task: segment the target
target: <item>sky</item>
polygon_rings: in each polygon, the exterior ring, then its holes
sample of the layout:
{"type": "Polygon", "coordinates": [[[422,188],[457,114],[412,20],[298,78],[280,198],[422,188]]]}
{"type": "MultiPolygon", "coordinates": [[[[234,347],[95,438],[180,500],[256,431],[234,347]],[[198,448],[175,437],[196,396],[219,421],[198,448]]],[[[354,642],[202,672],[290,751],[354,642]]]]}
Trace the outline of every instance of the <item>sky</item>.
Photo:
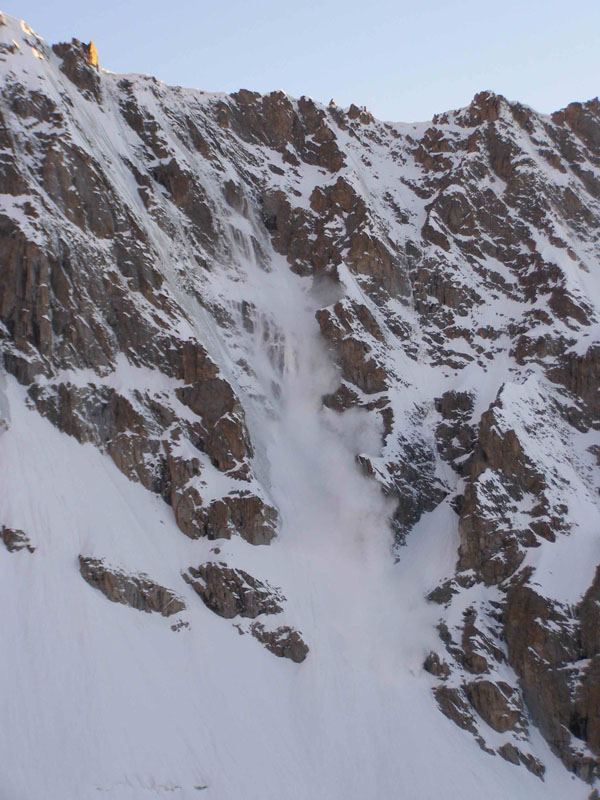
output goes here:
{"type": "Polygon", "coordinates": [[[243,88],[264,92],[281,89],[295,96],[307,95],[326,104],[332,97],[339,106],[364,105],[379,119],[403,122],[428,120],[433,114],[466,105],[476,92],[487,88],[548,114],[572,101],[589,99],[600,94],[600,2],[591,0],[404,0],[220,0],[130,0],[94,2],[76,0],[5,0],[3,11],[24,20],[50,43],[77,38],[97,44],[101,66],[119,73],[137,72],[151,74],[168,83],[210,91],[234,91],[243,88]]]}

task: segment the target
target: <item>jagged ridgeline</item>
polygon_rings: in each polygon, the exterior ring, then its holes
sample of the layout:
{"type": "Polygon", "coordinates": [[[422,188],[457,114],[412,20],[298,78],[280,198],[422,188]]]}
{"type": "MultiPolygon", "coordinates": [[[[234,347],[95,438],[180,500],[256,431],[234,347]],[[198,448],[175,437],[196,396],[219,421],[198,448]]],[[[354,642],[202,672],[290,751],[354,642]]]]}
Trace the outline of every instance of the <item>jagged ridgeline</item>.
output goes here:
{"type": "Polygon", "coordinates": [[[572,798],[596,797],[600,778],[600,239],[600,104],[597,99],[547,115],[484,91],[467,107],[418,124],[383,124],[363,109],[243,90],[230,95],[167,86],[153,78],[104,71],[93,43],[47,44],[23,22],[0,18],[0,342],[0,556],[3,614],[0,793],[7,798],[145,798],[153,796],[304,800],[572,798]]]}

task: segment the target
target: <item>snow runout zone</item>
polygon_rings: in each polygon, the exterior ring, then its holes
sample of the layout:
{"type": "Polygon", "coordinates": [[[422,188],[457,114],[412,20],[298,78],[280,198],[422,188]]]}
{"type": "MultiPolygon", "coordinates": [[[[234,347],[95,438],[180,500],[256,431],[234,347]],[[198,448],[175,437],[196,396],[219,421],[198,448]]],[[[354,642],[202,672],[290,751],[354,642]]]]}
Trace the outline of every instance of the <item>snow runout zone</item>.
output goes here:
{"type": "MultiPolygon", "coordinates": [[[[585,800],[593,787],[567,771],[525,707],[523,728],[500,733],[470,706],[471,732],[442,715],[433,693],[440,685],[457,692],[481,677],[521,694],[498,621],[512,580],[523,581],[566,615],[547,629],[573,626],[600,557],[593,349],[600,329],[597,241],[589,233],[600,210],[595,188],[600,169],[580,135],[588,172],[547,158],[560,123],[488,94],[432,123],[389,126],[356,109],[325,109],[303,98],[216,95],[166,86],[145,76],[119,76],[76,61],[87,48],[55,52],[24,24],[7,17],[0,27],[0,67],[6,184],[0,197],[10,265],[15,241],[25,253],[0,296],[3,366],[0,375],[0,528],[18,532],[21,549],[0,548],[2,639],[0,650],[0,798],[8,800],[145,800],[150,797],[223,800],[507,800],[585,800]],[[226,620],[206,607],[189,581],[189,573],[209,561],[241,571],[275,592],[275,612],[226,620]],[[251,545],[233,511],[214,540],[184,523],[230,498],[251,498],[273,511],[275,537],[251,545]],[[289,626],[309,647],[302,663],[276,657],[251,633],[255,623],[265,636],[289,626]],[[114,603],[81,577],[80,557],[129,583],[114,603]],[[131,607],[132,586],[176,597],[178,611],[168,616],[131,607]],[[490,663],[477,675],[464,666],[464,631],[475,614],[475,656],[490,663]],[[544,765],[543,779],[497,753],[508,742],[544,765]],[[476,526],[483,544],[497,547],[481,565],[465,546],[465,531],[476,526]],[[433,676],[422,667],[432,652],[447,661],[448,676],[433,676]],[[538,186],[547,218],[519,204],[538,186]],[[501,137],[493,166],[483,145],[501,137]],[[436,604],[427,595],[450,585],[447,598],[436,604]],[[300,135],[288,115],[315,129],[300,135]]],[[[570,730],[574,748],[590,754],[570,730]]]]}

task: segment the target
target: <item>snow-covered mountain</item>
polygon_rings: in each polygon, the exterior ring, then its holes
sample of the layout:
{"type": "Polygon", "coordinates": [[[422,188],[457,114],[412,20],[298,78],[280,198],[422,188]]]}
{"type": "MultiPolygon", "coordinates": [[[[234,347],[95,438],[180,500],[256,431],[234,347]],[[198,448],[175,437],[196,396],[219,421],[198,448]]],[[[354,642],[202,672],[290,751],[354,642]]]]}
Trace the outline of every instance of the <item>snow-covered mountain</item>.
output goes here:
{"type": "Polygon", "coordinates": [[[100,70],[94,46],[75,41],[50,47],[25,24],[5,16],[1,21],[0,322],[3,362],[0,387],[0,562],[3,612],[0,657],[0,795],[3,800],[142,800],[156,796],[221,800],[476,800],[597,798],[600,781],[600,237],[600,102],[575,103],[549,117],[485,91],[465,107],[421,124],[384,124],[356,106],[345,109],[279,93],[223,95],[166,86],[153,78],[100,70]]]}

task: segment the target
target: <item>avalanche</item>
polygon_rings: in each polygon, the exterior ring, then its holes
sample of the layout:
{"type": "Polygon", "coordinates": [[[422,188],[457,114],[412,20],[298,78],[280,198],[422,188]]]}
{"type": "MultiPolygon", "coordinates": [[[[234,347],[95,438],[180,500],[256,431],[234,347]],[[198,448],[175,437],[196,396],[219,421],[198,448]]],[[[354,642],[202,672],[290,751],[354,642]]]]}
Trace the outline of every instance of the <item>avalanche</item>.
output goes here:
{"type": "MultiPolygon", "coordinates": [[[[522,566],[555,601],[575,607],[591,583],[600,555],[596,477],[591,448],[599,442],[596,427],[566,423],[559,406],[564,399],[538,361],[523,368],[511,348],[517,321],[548,302],[519,295],[517,269],[488,254],[471,264],[440,224],[436,243],[421,241],[421,229],[436,230],[425,188],[429,173],[412,152],[431,125],[408,126],[329,120],[324,132],[295,145],[283,111],[275,119],[289,139],[283,146],[243,133],[232,98],[165,86],[152,79],[77,66],[87,83],[78,86],[59,55],[25,25],[7,17],[0,29],[4,153],[16,153],[14,186],[1,188],[2,224],[26,241],[15,285],[36,284],[26,335],[8,312],[2,318],[5,364],[0,387],[0,525],[26,532],[35,552],[0,550],[3,646],[0,651],[0,794],[8,800],[174,797],[220,800],[380,800],[587,799],[592,787],[568,771],[525,709],[527,734],[500,733],[473,711],[474,736],[440,713],[433,691],[440,681],[422,667],[430,652],[445,653],[439,625],[456,635],[470,607],[487,611],[501,601],[506,584],[462,583],[444,608],[426,597],[455,575],[460,540],[456,508],[469,479],[484,493],[484,477],[459,473],[438,447],[436,399],[450,391],[470,393],[472,428],[500,396],[493,432],[517,431],[523,452],[543,464],[549,509],[568,501],[570,533],[528,548],[522,566]],[[285,624],[300,632],[310,651],[302,664],[274,656],[257,641],[246,618],[223,619],[207,608],[181,574],[206,561],[228,564],[282,590],[285,610],[264,626],[285,624]],[[185,536],[184,502],[203,506],[251,495],[277,512],[277,535],[268,546],[251,545],[233,512],[229,539],[185,536]],[[126,573],[143,574],[183,599],[186,609],[168,618],[109,601],[80,577],[78,556],[98,558],[126,573]],[[200,398],[208,408],[220,391],[230,405],[211,427],[185,392],[206,380],[214,387],[200,398]],[[496,754],[508,737],[545,766],[544,779],[496,754]],[[223,440],[240,446],[233,468],[223,468],[210,444],[222,424],[223,440]],[[455,287],[479,301],[434,327],[455,287]],[[417,294],[429,268],[449,282],[426,307],[417,294]],[[187,342],[206,349],[192,381],[178,364],[187,342]],[[73,174],[70,186],[52,168],[64,146],[73,174]],[[314,266],[325,241],[337,254],[336,269],[314,266]],[[406,243],[415,239],[427,253],[412,274],[406,243]],[[300,238],[296,253],[281,232],[286,213],[300,238]],[[333,142],[345,159],[337,171],[325,165],[333,142]],[[316,203],[345,212],[321,224],[316,203]],[[340,385],[353,397],[343,411],[336,399],[340,385]],[[371,258],[361,260],[355,228],[371,258]],[[49,255],[44,274],[35,246],[49,255]],[[334,186],[339,199],[321,200],[334,186]]],[[[594,279],[558,248],[570,295],[598,308],[594,279]]],[[[553,336],[571,336],[575,352],[589,333],[544,311],[553,336]]],[[[487,672],[491,679],[519,685],[505,655],[487,672]]],[[[591,244],[569,231],[569,247],[590,263],[591,244]]],[[[511,517],[512,530],[530,522],[526,496],[511,517]]],[[[500,198],[506,183],[484,177],[477,187],[500,198]]],[[[458,119],[439,123],[452,143],[464,134],[458,119]]],[[[470,676],[454,663],[447,685],[459,689],[470,676]]],[[[492,490],[476,510],[496,514],[492,490]]],[[[526,134],[515,126],[509,134],[521,142],[526,134]]],[[[304,101],[285,99],[296,114],[304,101]]]]}

